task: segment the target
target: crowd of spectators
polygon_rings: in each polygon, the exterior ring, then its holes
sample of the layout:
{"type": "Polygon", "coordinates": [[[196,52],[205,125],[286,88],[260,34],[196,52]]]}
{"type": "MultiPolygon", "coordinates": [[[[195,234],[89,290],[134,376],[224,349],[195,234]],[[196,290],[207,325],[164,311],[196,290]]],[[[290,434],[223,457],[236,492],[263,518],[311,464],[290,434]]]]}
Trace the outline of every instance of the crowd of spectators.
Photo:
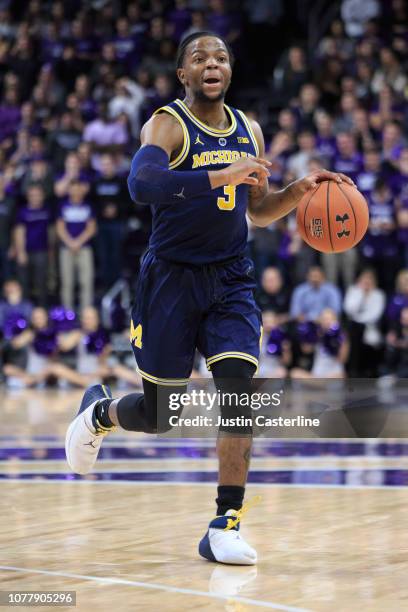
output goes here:
{"type": "MultiPolygon", "coordinates": [[[[47,330],[57,326],[52,314],[58,306],[65,314],[99,305],[103,295],[122,277],[133,286],[150,231],[150,210],[132,204],[125,185],[131,157],[138,145],[140,128],[155,109],[182,94],[175,78],[175,49],[184,35],[207,28],[227,38],[235,53],[240,87],[234,86],[229,101],[260,122],[266,135],[267,156],[273,163],[270,186],[277,189],[314,169],[324,167],[349,174],[366,197],[370,208],[370,228],[359,246],[341,255],[320,255],[301,242],[293,215],[266,228],[249,227],[249,250],[254,259],[260,286],[257,298],[264,313],[263,361],[261,370],[265,375],[338,376],[408,375],[408,81],[407,77],[408,15],[405,1],[345,0],[337,2],[338,14],[312,50],[308,45],[307,32],[301,19],[276,62],[259,65],[258,103],[245,107],[245,67],[251,54],[244,53],[252,32],[268,23],[278,28],[288,6],[281,0],[262,0],[244,3],[225,0],[87,1],[0,0],[0,284],[5,288],[0,313],[3,330],[3,362],[18,370],[2,369],[15,379],[21,365],[8,358],[11,340],[22,331],[32,330],[21,337],[34,343],[36,325],[43,316],[47,330]],[[9,284],[21,288],[23,310],[14,309],[13,317],[6,317],[9,284]],[[35,306],[35,322],[27,305],[35,306]]],[[[248,83],[254,84],[254,66],[250,66],[248,83]]],[[[79,347],[86,333],[74,337],[79,347]]]]}

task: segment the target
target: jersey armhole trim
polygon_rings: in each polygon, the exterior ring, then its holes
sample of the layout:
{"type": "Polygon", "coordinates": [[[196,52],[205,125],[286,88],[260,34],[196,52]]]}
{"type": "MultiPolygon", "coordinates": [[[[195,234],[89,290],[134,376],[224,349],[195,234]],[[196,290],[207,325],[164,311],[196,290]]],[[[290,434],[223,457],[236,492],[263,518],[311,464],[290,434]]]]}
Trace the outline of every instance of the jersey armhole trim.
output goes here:
{"type": "Polygon", "coordinates": [[[258,158],[259,154],[259,146],[257,141],[252,127],[249,121],[243,112],[243,111],[237,109],[237,111],[241,117],[246,127],[255,149],[256,155],[258,158]]]}
{"type": "Polygon", "coordinates": [[[169,169],[173,169],[180,165],[185,159],[189,151],[190,147],[190,138],[188,130],[184,121],[180,115],[172,108],[168,106],[164,106],[154,111],[153,116],[162,112],[166,112],[176,118],[180,124],[183,131],[183,144],[182,148],[180,152],[175,159],[169,162],[169,169]]]}

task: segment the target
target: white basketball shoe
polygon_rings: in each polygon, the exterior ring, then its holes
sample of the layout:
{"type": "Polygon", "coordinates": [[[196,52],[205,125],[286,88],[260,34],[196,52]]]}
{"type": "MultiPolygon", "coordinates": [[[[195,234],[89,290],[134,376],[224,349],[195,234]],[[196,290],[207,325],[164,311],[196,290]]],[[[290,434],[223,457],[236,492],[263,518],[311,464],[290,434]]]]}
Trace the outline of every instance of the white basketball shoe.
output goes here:
{"type": "Polygon", "coordinates": [[[199,554],[203,557],[211,561],[227,564],[240,565],[255,565],[257,562],[257,554],[255,550],[245,542],[239,532],[240,522],[243,515],[249,508],[249,504],[245,504],[239,511],[231,509],[227,511],[225,515],[218,516],[211,521],[207,532],[200,542],[199,547],[199,554]]]}
{"type": "Polygon", "coordinates": [[[85,392],[77,415],[68,428],[65,441],[65,448],[67,461],[72,471],[78,474],[88,474],[92,469],[97,459],[100,447],[105,436],[116,428],[109,428],[102,427],[95,417],[94,412],[95,406],[103,399],[111,399],[112,395],[109,386],[98,384],[88,388],[85,392]]]}

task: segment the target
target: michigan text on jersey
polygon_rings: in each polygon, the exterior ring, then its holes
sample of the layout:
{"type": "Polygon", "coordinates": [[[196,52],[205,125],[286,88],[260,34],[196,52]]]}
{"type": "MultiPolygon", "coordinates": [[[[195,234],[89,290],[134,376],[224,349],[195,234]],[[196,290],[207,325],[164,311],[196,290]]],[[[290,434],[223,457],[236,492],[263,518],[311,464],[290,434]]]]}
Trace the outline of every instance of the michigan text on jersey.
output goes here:
{"type": "Polygon", "coordinates": [[[242,157],[255,157],[250,153],[244,151],[218,150],[212,150],[210,151],[205,151],[198,154],[193,154],[193,162],[192,169],[196,168],[210,165],[223,164],[229,164],[237,160],[242,157]]]}

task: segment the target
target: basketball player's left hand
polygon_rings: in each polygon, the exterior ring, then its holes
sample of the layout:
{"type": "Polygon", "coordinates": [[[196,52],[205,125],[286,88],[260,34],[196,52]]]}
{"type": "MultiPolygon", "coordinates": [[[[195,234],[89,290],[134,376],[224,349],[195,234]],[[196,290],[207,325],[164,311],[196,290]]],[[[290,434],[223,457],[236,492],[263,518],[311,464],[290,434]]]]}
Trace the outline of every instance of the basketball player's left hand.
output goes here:
{"type": "Polygon", "coordinates": [[[347,176],[343,174],[329,171],[323,169],[312,173],[302,178],[297,180],[290,184],[290,190],[294,197],[299,199],[308,191],[315,188],[319,182],[330,180],[336,181],[338,183],[344,182],[355,187],[355,183],[347,176]]]}

